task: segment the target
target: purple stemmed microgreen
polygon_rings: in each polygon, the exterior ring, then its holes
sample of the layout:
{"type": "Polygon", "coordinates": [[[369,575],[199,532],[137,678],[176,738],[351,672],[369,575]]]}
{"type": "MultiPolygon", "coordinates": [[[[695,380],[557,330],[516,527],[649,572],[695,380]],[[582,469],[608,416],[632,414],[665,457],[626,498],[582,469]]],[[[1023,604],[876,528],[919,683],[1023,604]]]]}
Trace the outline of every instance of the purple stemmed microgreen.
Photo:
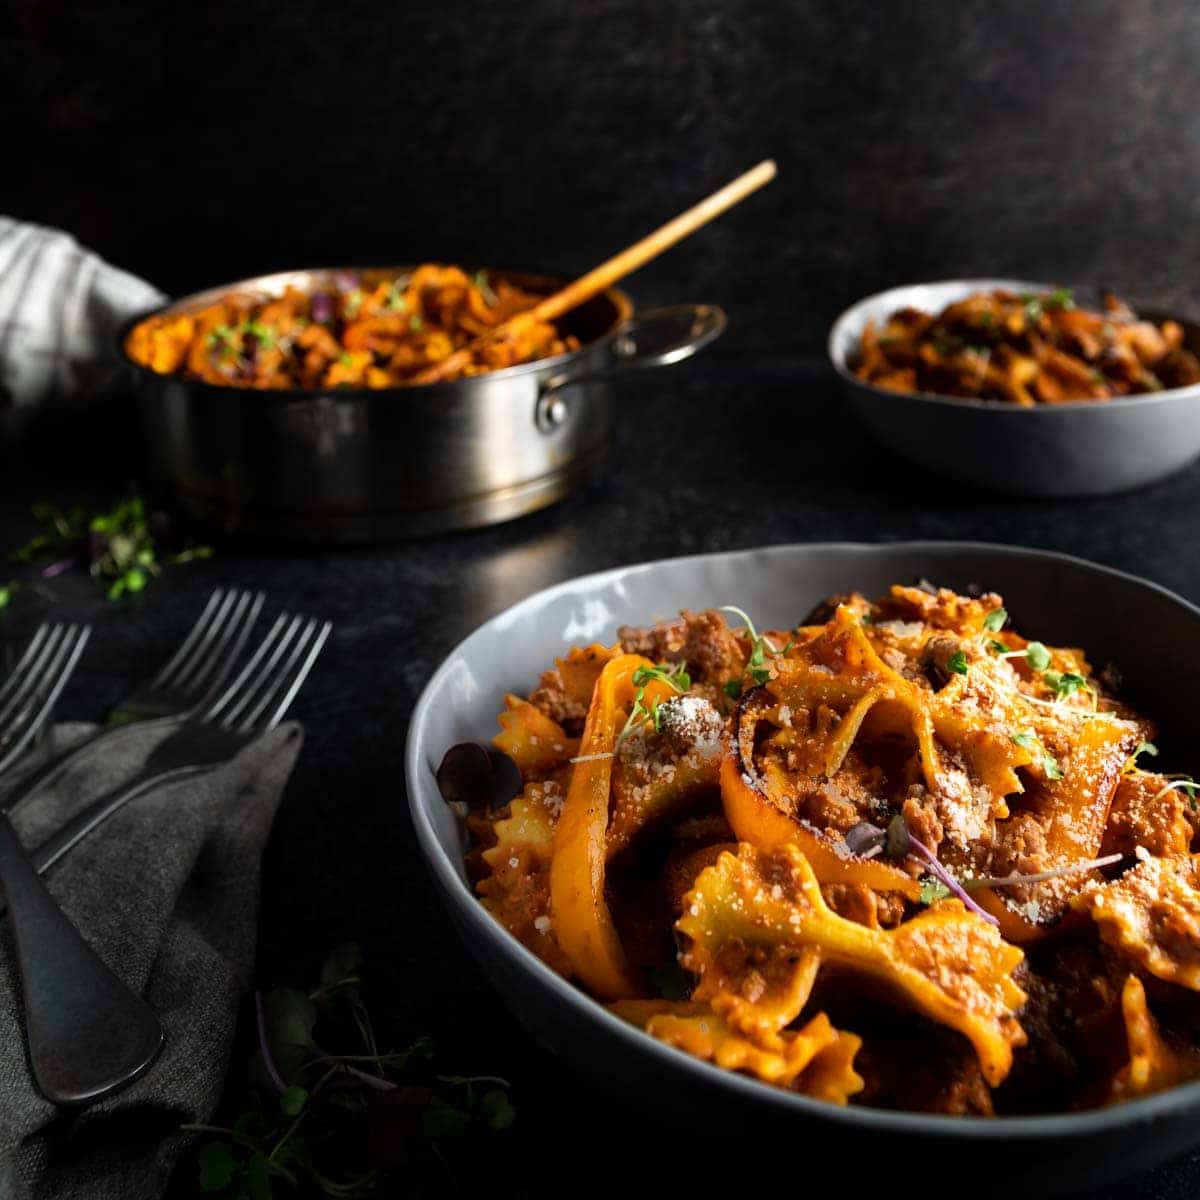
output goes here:
{"type": "Polygon", "coordinates": [[[972,899],[956,878],[940,863],[933,851],[913,835],[902,814],[897,814],[891,819],[886,830],[862,821],[845,834],[845,842],[849,852],[861,857],[882,852],[890,859],[897,861],[909,856],[918,857],[925,861],[938,884],[945,889],[944,893],[926,884],[922,885],[922,902],[929,903],[952,893],[971,911],[992,925],[998,925],[998,921],[972,899]]]}
{"type": "Polygon", "coordinates": [[[493,1143],[482,1141],[508,1128],[515,1119],[506,1081],[494,1075],[437,1074],[432,1043],[422,1037],[400,1052],[380,1051],[361,990],[361,959],[356,946],[346,945],[333,952],[322,970],[319,984],[310,990],[283,988],[255,997],[258,1071],[252,1072],[244,1109],[231,1125],[188,1124],[182,1131],[203,1136],[194,1159],[200,1192],[228,1197],[294,1195],[348,1198],[384,1195],[445,1194],[444,1153],[455,1146],[459,1155],[486,1158],[493,1143]]]}
{"type": "Polygon", "coordinates": [[[51,580],[79,566],[104,585],[110,599],[115,600],[125,594],[141,592],[165,567],[210,557],[213,551],[208,546],[189,546],[164,555],[163,542],[169,532],[169,523],[162,513],[149,512],[142,498],[135,496],[117,503],[111,509],[90,515],[82,506],[66,510],[45,503],[34,506],[33,515],[43,529],[12,556],[16,561],[29,564],[50,556],[53,560],[37,571],[38,580],[51,580]]]}

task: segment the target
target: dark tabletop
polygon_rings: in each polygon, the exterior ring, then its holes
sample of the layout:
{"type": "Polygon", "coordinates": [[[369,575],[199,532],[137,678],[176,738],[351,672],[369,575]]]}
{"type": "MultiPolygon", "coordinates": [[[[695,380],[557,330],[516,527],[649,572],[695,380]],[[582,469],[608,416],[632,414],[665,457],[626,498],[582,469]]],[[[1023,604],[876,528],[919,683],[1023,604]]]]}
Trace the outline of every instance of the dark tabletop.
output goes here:
{"type": "MultiPolygon", "coordinates": [[[[750,366],[714,353],[692,365],[645,374],[621,385],[622,416],[604,481],[548,510],[494,529],[376,548],[320,552],[221,546],[212,562],[176,569],[130,605],[110,606],[79,579],[62,587],[60,609],[88,616],[98,630],[60,709],[63,717],[97,718],[176,644],[216,582],[266,588],[274,601],[331,618],[335,634],[293,711],[307,729],[307,742],[266,852],[258,974],[265,985],[313,980],[326,951],[350,938],[363,944],[377,1007],[385,1009],[400,1035],[433,1034],[455,1069],[502,1074],[512,1080],[524,1146],[583,1154],[593,1130],[621,1120],[621,1099],[578,1077],[569,1063],[551,1057],[522,1032],[464,951],[439,906],[419,856],[406,809],[402,759],[408,718],[422,685],[449,650],[480,623],[539,588],[574,575],[640,560],[777,543],[833,540],[974,539],[1064,551],[1137,573],[1200,602],[1200,566],[1193,535],[1200,509],[1200,466],[1140,493],[1106,499],[1051,503],[1009,499],[943,481],[893,459],[870,442],[843,410],[825,367],[809,361],[750,366]]],[[[38,498],[106,500],[138,470],[137,454],[116,438],[102,455],[76,438],[45,455],[13,458],[0,509],[5,534],[15,542],[24,535],[28,506],[38,498]]],[[[1197,1192],[1200,1158],[1097,1196],[1193,1197],[1197,1192]]]]}

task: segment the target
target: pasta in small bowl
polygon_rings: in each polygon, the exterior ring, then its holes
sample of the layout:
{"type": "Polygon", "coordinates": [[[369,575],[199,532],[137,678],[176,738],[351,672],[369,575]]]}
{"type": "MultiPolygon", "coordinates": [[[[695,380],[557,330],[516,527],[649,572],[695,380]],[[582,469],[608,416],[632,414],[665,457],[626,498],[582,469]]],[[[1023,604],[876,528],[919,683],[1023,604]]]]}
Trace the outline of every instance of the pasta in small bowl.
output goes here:
{"type": "Polygon", "coordinates": [[[976,279],[896,287],[864,299],[842,313],[831,329],[827,351],[852,410],[884,444],[923,466],[959,480],[1011,493],[1040,496],[1077,496],[1116,493],[1149,484],[1184,467],[1200,453],[1200,328],[1187,321],[1135,311],[1114,295],[1024,281],[976,279]]]}

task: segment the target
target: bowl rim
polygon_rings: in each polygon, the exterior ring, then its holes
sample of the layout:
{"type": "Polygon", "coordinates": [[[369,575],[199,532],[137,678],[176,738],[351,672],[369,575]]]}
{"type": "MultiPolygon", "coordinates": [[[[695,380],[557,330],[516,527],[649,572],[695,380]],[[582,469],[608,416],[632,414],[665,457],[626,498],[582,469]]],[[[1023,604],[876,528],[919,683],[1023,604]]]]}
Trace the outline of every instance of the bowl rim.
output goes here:
{"type": "Polygon", "coordinates": [[[1048,565],[1069,565],[1154,592],[1200,622],[1200,608],[1164,587],[1137,575],[1057,551],[977,541],[919,540],[888,543],[843,542],[789,543],[644,561],[585,574],[540,589],[484,621],[449,652],[419,694],[410,719],[404,757],[407,800],[421,854],[453,911],[519,971],[574,1011],[577,1018],[598,1026],[631,1051],[657,1057],[666,1069],[680,1071],[700,1086],[729,1088],[748,1103],[766,1104],[804,1116],[871,1131],[993,1142],[1017,1137],[1039,1141],[1070,1137],[1090,1137],[1116,1128],[1149,1123],[1200,1104],[1200,1078],[1125,1104],[1063,1113],[989,1117],[906,1112],[862,1106],[840,1106],[776,1088],[737,1073],[718,1068],[654,1038],[612,1014],[598,1000],[563,979],[490,916],[457,871],[450,855],[443,849],[419,795],[437,787],[425,765],[425,733],[434,697],[460,656],[485,629],[512,619],[519,610],[571,591],[604,586],[636,572],[644,573],[667,564],[700,563],[717,558],[782,558],[793,554],[834,551],[866,557],[880,552],[946,555],[985,552],[1003,557],[1040,559],[1048,565]]]}
{"type": "MultiPolygon", "coordinates": [[[[1053,404],[1036,404],[1030,409],[998,400],[956,396],[922,391],[897,391],[886,389],[858,377],[848,365],[848,353],[839,353],[837,343],[845,339],[846,327],[855,323],[862,310],[919,288],[928,288],[953,290],[968,289],[965,294],[1002,288],[1019,291],[1053,291],[1057,285],[1009,278],[959,278],[896,285],[861,298],[842,311],[832,324],[826,339],[826,357],[843,382],[882,399],[919,401],[941,406],[995,413],[1020,413],[1025,415],[1082,411],[1116,411],[1200,396],[1200,383],[1153,392],[1136,393],[1104,400],[1076,400],[1053,404]]],[[[1188,318],[1171,317],[1182,324],[1195,326],[1196,322],[1188,318]]],[[[1152,319],[1165,319],[1151,306],[1152,319]]],[[[1086,291],[1084,287],[1076,285],[1072,291],[1086,291]]]]}
{"type": "MultiPolygon", "coordinates": [[[[442,394],[465,383],[481,380],[508,379],[560,367],[575,360],[636,315],[636,304],[624,290],[613,286],[598,295],[610,300],[616,309],[616,319],[608,330],[575,350],[462,379],[386,388],[314,388],[262,389],[229,386],[170,373],[159,373],[131,358],[124,345],[133,328],[144,320],[175,310],[214,302],[229,293],[257,290],[274,283],[284,284],[294,277],[368,272],[399,273],[415,270],[421,263],[378,266],[329,266],[297,268],[275,271],[201,289],[135,313],[121,322],[113,335],[116,352],[122,366],[135,372],[144,379],[179,382],[213,396],[232,397],[256,397],[260,400],[294,401],[333,397],[360,400],[373,397],[422,396],[442,394]]],[[[571,281],[563,277],[513,269],[486,266],[462,268],[468,272],[482,270],[499,275],[563,285],[571,281]]]]}

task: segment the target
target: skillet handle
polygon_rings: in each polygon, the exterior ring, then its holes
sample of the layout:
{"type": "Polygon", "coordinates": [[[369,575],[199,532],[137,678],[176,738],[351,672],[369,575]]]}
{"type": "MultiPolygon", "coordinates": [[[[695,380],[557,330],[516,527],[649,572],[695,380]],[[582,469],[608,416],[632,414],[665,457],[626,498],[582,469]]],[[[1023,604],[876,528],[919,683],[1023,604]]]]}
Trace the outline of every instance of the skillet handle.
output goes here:
{"type": "Polygon", "coordinates": [[[550,433],[563,424],[568,414],[567,402],[560,393],[571,386],[584,381],[609,377],[624,370],[677,363],[691,356],[721,334],[727,326],[727,318],[720,306],[700,304],[686,304],[649,310],[626,321],[592,349],[603,355],[598,363],[594,354],[588,356],[588,360],[549,378],[541,387],[535,407],[535,423],[541,432],[550,433]]]}

